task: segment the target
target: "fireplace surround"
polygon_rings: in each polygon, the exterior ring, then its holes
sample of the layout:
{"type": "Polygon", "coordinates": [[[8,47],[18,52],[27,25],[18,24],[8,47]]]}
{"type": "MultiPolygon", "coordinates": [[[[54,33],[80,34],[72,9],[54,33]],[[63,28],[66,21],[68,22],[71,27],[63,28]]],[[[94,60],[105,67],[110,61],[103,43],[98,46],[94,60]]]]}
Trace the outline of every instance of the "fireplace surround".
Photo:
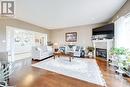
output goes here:
{"type": "Polygon", "coordinates": [[[109,58],[110,57],[109,52],[113,46],[113,39],[104,39],[102,40],[92,40],[93,46],[95,48],[94,53],[94,58],[96,58],[98,56],[102,58],[105,58],[107,62],[109,58]]]}

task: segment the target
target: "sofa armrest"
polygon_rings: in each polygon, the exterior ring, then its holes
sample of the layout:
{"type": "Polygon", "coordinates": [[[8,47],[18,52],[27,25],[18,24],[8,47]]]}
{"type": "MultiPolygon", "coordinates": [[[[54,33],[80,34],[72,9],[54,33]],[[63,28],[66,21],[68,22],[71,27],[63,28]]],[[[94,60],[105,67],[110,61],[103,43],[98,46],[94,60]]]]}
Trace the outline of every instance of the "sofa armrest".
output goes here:
{"type": "Polygon", "coordinates": [[[32,58],[37,58],[41,57],[42,53],[41,55],[42,51],[41,49],[36,47],[32,47],[32,58]]]}
{"type": "Polygon", "coordinates": [[[47,46],[47,50],[52,52],[53,50],[51,46],[47,46]]]}

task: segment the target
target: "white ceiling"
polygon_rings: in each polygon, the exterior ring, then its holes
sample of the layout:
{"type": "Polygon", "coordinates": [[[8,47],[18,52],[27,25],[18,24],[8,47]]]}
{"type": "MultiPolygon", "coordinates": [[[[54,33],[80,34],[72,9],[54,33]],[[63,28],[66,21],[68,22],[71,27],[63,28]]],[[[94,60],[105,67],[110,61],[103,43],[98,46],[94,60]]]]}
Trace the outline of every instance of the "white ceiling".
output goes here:
{"type": "Polygon", "coordinates": [[[49,29],[53,29],[69,27],[82,25],[98,23],[105,22],[109,20],[123,5],[127,0],[16,0],[16,15],[15,13],[16,18],[21,20],[26,21],[39,26],[49,29]]]}

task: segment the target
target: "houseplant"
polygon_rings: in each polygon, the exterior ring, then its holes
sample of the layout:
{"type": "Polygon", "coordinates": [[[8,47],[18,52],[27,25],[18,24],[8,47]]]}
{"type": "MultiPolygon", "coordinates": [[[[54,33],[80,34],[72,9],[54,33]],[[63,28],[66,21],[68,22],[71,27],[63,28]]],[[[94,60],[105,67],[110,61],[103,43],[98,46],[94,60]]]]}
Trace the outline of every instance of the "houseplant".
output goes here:
{"type": "Polygon", "coordinates": [[[115,57],[122,58],[126,58],[128,55],[129,54],[128,49],[121,47],[119,48],[112,48],[110,51],[110,55],[114,56],[115,57]]]}
{"type": "Polygon", "coordinates": [[[94,47],[92,47],[88,46],[87,48],[88,52],[93,52],[94,51],[94,47]]]}
{"type": "MultiPolygon", "coordinates": [[[[129,59],[130,53],[128,50],[129,49],[124,48],[120,47],[122,48],[113,48],[110,50],[110,54],[114,60],[115,59],[117,60],[113,63],[116,63],[113,65],[117,64],[115,65],[119,68],[115,71],[119,73],[124,73],[124,68],[127,68],[127,70],[130,63],[129,61],[130,61],[129,59]]],[[[113,61],[112,60],[112,62],[113,62],[113,61]]]]}
{"type": "Polygon", "coordinates": [[[87,54],[89,57],[93,57],[94,51],[94,47],[92,47],[88,46],[86,50],[87,50],[87,54]]]}
{"type": "MultiPolygon", "coordinates": [[[[14,66],[12,62],[8,63],[7,61],[7,64],[4,60],[4,62],[0,61],[0,87],[9,87],[8,85],[8,81],[11,74],[15,71],[14,66]]],[[[15,86],[10,86],[10,87],[14,87],[15,86]]]]}

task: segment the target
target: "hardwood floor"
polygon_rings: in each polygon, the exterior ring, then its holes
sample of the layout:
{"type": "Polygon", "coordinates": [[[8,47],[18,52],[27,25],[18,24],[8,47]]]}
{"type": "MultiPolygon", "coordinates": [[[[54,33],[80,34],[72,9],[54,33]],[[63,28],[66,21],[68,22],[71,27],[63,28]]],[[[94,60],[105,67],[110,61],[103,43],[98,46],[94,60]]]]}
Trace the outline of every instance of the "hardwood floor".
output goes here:
{"type": "Polygon", "coordinates": [[[105,61],[98,59],[97,60],[97,64],[98,64],[103,75],[107,85],[107,87],[130,87],[130,82],[129,82],[125,79],[130,79],[130,78],[123,77],[120,75],[116,74],[113,68],[111,67],[107,67],[107,65],[106,61],[105,61]]]}
{"type": "MultiPolygon", "coordinates": [[[[26,66],[26,65],[21,68],[23,69],[19,69],[14,72],[9,81],[9,84],[12,85],[16,85],[16,87],[103,87],[101,86],[87,82],[82,81],[69,77],[59,74],[45,70],[29,66],[26,66]]],[[[98,63],[101,70],[104,76],[105,81],[106,79],[107,87],[130,87],[130,84],[123,78],[122,78],[118,75],[117,75],[112,71],[108,68],[107,70],[106,63],[104,61],[100,60],[97,59],[97,63],[98,63]]],[[[33,61],[32,63],[37,63],[37,61],[33,61]]],[[[27,61],[25,60],[23,61],[19,61],[22,62],[27,61]]]]}

